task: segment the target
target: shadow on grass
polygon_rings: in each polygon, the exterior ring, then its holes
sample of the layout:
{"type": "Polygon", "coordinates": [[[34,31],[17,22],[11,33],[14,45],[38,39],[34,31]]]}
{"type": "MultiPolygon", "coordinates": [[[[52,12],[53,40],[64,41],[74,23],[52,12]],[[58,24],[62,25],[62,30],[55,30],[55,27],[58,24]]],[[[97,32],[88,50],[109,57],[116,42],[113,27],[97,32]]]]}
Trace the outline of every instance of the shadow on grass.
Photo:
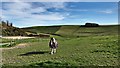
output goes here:
{"type": "Polygon", "coordinates": [[[36,52],[28,52],[24,54],[20,54],[19,56],[26,56],[36,54],[42,54],[49,53],[49,51],[40,51],[36,52]]]}

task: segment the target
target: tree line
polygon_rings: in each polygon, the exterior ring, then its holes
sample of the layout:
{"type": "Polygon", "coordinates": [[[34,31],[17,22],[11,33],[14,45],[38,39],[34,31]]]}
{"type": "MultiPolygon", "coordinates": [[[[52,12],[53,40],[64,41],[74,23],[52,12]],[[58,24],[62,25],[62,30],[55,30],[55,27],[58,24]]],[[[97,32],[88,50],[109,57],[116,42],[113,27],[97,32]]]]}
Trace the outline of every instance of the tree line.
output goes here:
{"type": "Polygon", "coordinates": [[[8,26],[13,27],[13,23],[10,23],[7,19],[5,23],[5,21],[2,21],[2,25],[4,26],[4,25],[8,26]]]}

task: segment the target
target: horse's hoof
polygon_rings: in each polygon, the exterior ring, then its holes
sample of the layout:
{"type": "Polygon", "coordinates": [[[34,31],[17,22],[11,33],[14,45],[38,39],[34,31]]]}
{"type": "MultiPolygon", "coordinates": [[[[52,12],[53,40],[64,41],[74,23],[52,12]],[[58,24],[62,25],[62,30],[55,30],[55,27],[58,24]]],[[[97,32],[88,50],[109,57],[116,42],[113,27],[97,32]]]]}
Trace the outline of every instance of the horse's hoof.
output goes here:
{"type": "Polygon", "coordinates": [[[53,54],[52,52],[51,54],[53,54]]]}

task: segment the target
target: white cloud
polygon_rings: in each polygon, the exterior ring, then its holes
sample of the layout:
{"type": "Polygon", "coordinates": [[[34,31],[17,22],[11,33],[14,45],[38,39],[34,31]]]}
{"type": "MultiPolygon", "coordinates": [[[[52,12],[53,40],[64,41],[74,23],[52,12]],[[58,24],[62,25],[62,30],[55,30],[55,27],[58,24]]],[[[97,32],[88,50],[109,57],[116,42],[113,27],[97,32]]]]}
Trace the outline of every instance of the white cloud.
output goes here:
{"type": "Polygon", "coordinates": [[[30,26],[28,27],[33,26],[43,26],[45,22],[46,21],[42,21],[38,19],[34,19],[30,18],[28,19],[26,19],[18,20],[16,24],[15,22],[14,25],[17,27],[27,27],[30,26]]]}
{"type": "Polygon", "coordinates": [[[42,7],[44,6],[38,6],[37,8],[33,8],[34,5],[30,4],[32,3],[22,2],[16,2],[12,3],[6,3],[2,5],[6,7],[3,7],[8,10],[2,10],[4,17],[5,15],[7,19],[7,17],[14,19],[18,19],[29,18],[43,20],[62,20],[66,17],[65,16],[64,14],[56,13],[48,13],[47,10],[49,8],[65,8],[64,3],[42,3],[46,6],[42,7]],[[43,14],[41,13],[43,12],[47,12],[47,14],[43,14]],[[42,14],[32,14],[34,13],[40,13],[42,14]]]}
{"type": "Polygon", "coordinates": [[[34,19],[45,20],[63,20],[65,18],[64,15],[60,15],[59,13],[53,13],[55,14],[51,14],[47,15],[48,14],[44,15],[34,15],[30,16],[34,19]]]}
{"type": "Polygon", "coordinates": [[[45,6],[45,8],[65,8],[66,4],[67,3],[61,2],[47,2],[43,3],[45,6]]]}
{"type": "Polygon", "coordinates": [[[103,13],[110,14],[114,12],[111,10],[104,10],[102,11],[98,11],[103,13]]]}
{"type": "Polygon", "coordinates": [[[71,8],[67,9],[69,8],[64,9],[67,11],[78,11],[82,12],[91,11],[87,9],[69,9],[71,8]]]}
{"type": "Polygon", "coordinates": [[[37,7],[39,8],[34,8],[29,10],[29,12],[34,13],[39,13],[47,11],[46,10],[46,9],[42,7],[37,7]]]}
{"type": "Polygon", "coordinates": [[[25,16],[29,15],[27,11],[25,10],[29,10],[31,7],[31,5],[27,3],[19,2],[15,2],[11,3],[7,3],[3,4],[3,9],[7,9],[6,10],[2,10],[2,15],[6,16],[8,18],[13,18],[13,19],[25,17],[25,16]]]}
{"type": "Polygon", "coordinates": [[[23,2],[19,1],[21,2],[17,2],[3,3],[3,7],[4,6],[1,10],[2,10],[2,13],[0,13],[2,16],[0,16],[4,19],[2,20],[10,20],[10,21],[12,20],[14,24],[18,27],[25,27],[29,25],[30,26],[36,26],[40,25],[40,26],[47,22],[48,23],[47,21],[56,21],[65,19],[66,17],[67,15],[68,17],[69,13],[62,13],[62,14],[58,12],[48,12],[47,9],[52,8],[56,8],[56,9],[60,8],[64,9],[65,8],[65,4],[63,3],[43,3],[43,2],[41,3],[45,6],[38,6],[37,4],[37,7],[33,7],[36,6],[31,3],[25,2],[23,2]],[[16,20],[15,22],[13,21],[16,20]]]}
{"type": "Polygon", "coordinates": [[[32,6],[28,3],[22,2],[11,2],[13,3],[8,3],[4,5],[3,3],[3,7],[9,10],[19,10],[17,11],[28,9],[32,8],[30,7],[32,6]]]}

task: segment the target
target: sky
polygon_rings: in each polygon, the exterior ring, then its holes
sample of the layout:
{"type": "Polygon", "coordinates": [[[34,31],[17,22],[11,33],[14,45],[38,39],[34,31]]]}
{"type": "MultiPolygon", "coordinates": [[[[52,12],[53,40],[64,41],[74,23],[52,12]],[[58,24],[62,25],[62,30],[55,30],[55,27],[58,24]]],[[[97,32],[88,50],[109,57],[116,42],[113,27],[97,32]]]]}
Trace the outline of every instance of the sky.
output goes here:
{"type": "Polygon", "coordinates": [[[101,25],[109,25],[118,24],[118,3],[116,2],[0,2],[0,11],[3,11],[1,12],[0,13],[0,17],[2,17],[2,20],[8,20],[13,23],[14,26],[22,28],[21,27],[39,26],[43,26],[60,25],[83,25],[88,22],[97,23],[101,25]]]}

